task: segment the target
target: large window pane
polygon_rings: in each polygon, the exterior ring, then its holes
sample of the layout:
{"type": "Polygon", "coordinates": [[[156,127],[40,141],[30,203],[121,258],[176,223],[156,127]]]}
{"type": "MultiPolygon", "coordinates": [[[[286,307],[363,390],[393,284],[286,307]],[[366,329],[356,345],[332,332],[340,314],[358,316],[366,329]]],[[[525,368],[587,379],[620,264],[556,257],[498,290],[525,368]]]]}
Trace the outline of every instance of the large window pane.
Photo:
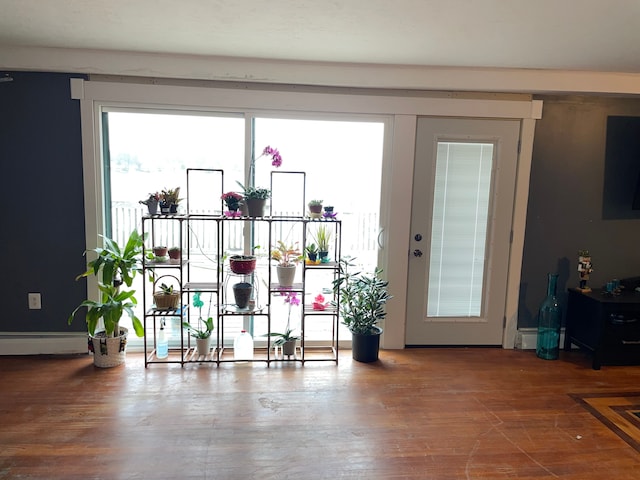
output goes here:
{"type": "MultiPolygon", "coordinates": [[[[282,156],[282,165],[278,171],[306,171],[306,200],[316,199],[323,200],[325,205],[333,205],[342,223],[342,255],[354,257],[362,270],[373,271],[377,263],[377,248],[376,241],[379,225],[379,213],[384,131],[384,124],[380,122],[256,118],[254,143],[257,157],[266,146],[277,148],[282,156]]],[[[331,338],[330,323],[313,321],[315,317],[309,317],[306,324],[306,335],[318,340],[331,338]]],[[[259,158],[256,162],[256,185],[269,187],[270,173],[274,169],[268,158],[259,158]]],[[[311,298],[332,286],[319,276],[307,275],[307,290],[309,297],[304,301],[311,303],[311,298]]],[[[282,328],[286,320],[288,305],[277,301],[272,304],[274,328],[282,328]]],[[[299,202],[299,190],[292,174],[291,203],[299,202]]],[[[340,325],[340,339],[350,339],[351,335],[344,326],[340,325]]]]}
{"type": "MultiPolygon", "coordinates": [[[[243,179],[245,120],[240,116],[235,117],[182,113],[108,112],[104,137],[108,139],[108,149],[105,156],[106,186],[105,191],[106,203],[107,232],[122,245],[133,229],[141,230],[141,218],[147,207],[138,203],[149,193],[171,188],[181,187],[181,199],[186,197],[187,168],[223,169],[225,187],[237,189],[236,181],[243,179]]],[[[210,231],[213,226],[202,224],[190,229],[193,248],[190,254],[192,269],[192,280],[213,281],[216,258],[209,258],[211,252],[217,251],[215,232],[210,231]]],[[[193,205],[209,208],[201,213],[213,213],[220,205],[219,190],[206,184],[217,179],[197,172],[189,177],[190,187],[189,197],[193,205]]],[[[179,222],[166,222],[167,228],[157,230],[156,239],[169,247],[179,245],[179,222]]],[[[180,325],[177,318],[168,324],[167,332],[173,341],[178,341],[180,325]]],[[[142,279],[139,275],[134,286],[139,305],[136,314],[142,315],[142,279]]],[[[202,299],[205,303],[203,314],[213,309],[216,297],[206,292],[202,299]]],[[[142,340],[130,334],[130,343],[136,344],[142,340]]],[[[186,199],[180,203],[182,213],[186,213],[186,199]]],[[[131,329],[128,317],[123,323],[131,329]]]]}
{"type": "MultiPolygon", "coordinates": [[[[134,228],[140,230],[142,216],[147,208],[139,203],[149,193],[168,188],[181,187],[181,197],[186,197],[187,169],[218,169],[224,170],[224,191],[239,190],[236,180],[244,184],[249,172],[245,172],[245,144],[253,143],[258,157],[266,145],[279,149],[283,157],[283,167],[275,170],[268,157],[259,158],[255,165],[256,186],[269,187],[271,170],[306,172],[306,200],[322,199],[326,205],[333,204],[342,223],[342,254],[356,257],[366,270],[373,270],[377,261],[376,237],[378,232],[384,124],[380,122],[367,122],[261,118],[254,119],[253,129],[245,128],[245,116],[208,115],[186,112],[122,111],[115,109],[105,114],[105,216],[108,220],[107,233],[121,243],[134,228]],[[244,138],[251,130],[253,138],[244,138]]],[[[217,250],[207,240],[216,236],[205,232],[206,225],[214,222],[190,222],[189,235],[196,238],[190,249],[191,280],[210,281],[206,266],[199,271],[194,265],[217,262],[198,252],[217,250]]],[[[219,214],[220,200],[216,189],[206,187],[206,180],[195,183],[192,170],[189,175],[190,213],[219,214]],[[194,203],[203,209],[195,213],[191,208],[194,203]]],[[[301,204],[299,181],[285,182],[286,190],[280,186],[277,191],[295,198],[298,215],[307,208],[301,204]]],[[[275,331],[280,327],[278,320],[286,321],[288,305],[275,299],[272,304],[275,331]]],[[[224,246],[240,251],[243,247],[242,224],[237,222],[238,232],[224,232],[235,235],[234,244],[228,238],[224,246]]],[[[161,241],[168,246],[176,245],[178,237],[177,222],[167,222],[176,226],[175,232],[168,226],[161,241]]],[[[332,338],[331,331],[313,330],[307,325],[306,335],[319,342],[332,338]]],[[[203,315],[215,310],[215,297],[205,293],[203,315]]],[[[308,290],[318,293],[329,285],[315,285],[309,279],[308,290]]],[[[179,338],[179,324],[168,326],[174,341],[179,338]]],[[[224,329],[231,331],[229,322],[242,321],[242,317],[227,317],[224,329]]],[[[262,254],[267,256],[269,250],[262,239],[258,239],[262,254]]],[[[136,287],[140,304],[142,300],[142,278],[136,287]]],[[[300,307],[291,312],[299,325],[300,307]]],[[[183,201],[181,213],[186,213],[186,206],[183,201]]],[[[343,331],[341,339],[351,338],[343,331]]],[[[131,338],[133,345],[140,340],[131,338]]]]}
{"type": "MultiPolygon", "coordinates": [[[[370,122],[256,118],[255,123],[255,142],[256,156],[268,145],[279,149],[284,161],[279,170],[306,172],[306,199],[324,199],[324,205],[333,205],[343,223],[342,248],[343,256],[348,255],[355,257],[370,271],[377,265],[377,249],[376,240],[378,232],[384,129],[384,124],[380,122],[370,122]]],[[[258,185],[269,186],[270,173],[273,168],[266,157],[256,161],[256,181],[258,185]]]]}

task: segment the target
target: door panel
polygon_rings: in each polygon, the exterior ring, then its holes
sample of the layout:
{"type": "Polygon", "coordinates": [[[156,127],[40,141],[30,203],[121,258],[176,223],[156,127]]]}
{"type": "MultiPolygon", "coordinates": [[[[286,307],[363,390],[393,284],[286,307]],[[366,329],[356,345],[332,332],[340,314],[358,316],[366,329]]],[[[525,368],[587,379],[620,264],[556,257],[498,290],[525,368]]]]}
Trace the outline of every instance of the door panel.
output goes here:
{"type": "Polygon", "coordinates": [[[406,345],[501,345],[502,339],[511,228],[520,123],[515,120],[418,119],[410,248],[406,345]]]}

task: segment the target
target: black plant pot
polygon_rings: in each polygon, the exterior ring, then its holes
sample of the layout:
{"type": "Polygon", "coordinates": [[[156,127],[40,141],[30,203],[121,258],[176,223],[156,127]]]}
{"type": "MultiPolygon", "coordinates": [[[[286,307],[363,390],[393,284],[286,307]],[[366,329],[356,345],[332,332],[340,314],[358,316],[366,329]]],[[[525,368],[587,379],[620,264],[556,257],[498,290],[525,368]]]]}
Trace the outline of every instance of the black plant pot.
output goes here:
{"type": "Polygon", "coordinates": [[[378,359],[380,340],[380,336],[382,332],[382,329],[378,327],[374,327],[377,331],[373,334],[360,334],[352,333],[352,358],[357,361],[365,363],[376,362],[378,359]]]}
{"type": "Polygon", "coordinates": [[[241,282],[233,285],[233,290],[235,302],[238,308],[242,309],[247,308],[253,289],[252,284],[245,282],[241,282]]]}

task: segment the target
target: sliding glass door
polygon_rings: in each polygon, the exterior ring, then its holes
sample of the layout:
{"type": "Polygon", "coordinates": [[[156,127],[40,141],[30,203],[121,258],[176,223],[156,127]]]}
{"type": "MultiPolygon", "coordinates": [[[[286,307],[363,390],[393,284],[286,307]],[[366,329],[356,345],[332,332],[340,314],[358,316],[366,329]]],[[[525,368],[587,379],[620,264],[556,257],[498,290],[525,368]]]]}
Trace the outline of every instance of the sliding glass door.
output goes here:
{"type": "MultiPolygon", "coordinates": [[[[306,173],[305,200],[322,199],[325,205],[332,204],[343,222],[342,253],[356,258],[365,270],[372,270],[376,266],[384,128],[384,123],[380,121],[329,119],[257,117],[247,114],[206,113],[185,111],[109,108],[103,110],[103,160],[105,233],[122,244],[134,228],[140,230],[146,207],[138,202],[163,189],[181,187],[181,197],[186,197],[187,169],[203,168],[224,170],[224,191],[241,191],[238,182],[244,184],[255,174],[255,185],[270,187],[272,171],[302,171],[306,173]],[[257,158],[266,146],[278,147],[283,159],[281,168],[274,168],[268,158],[257,158]],[[256,159],[254,172],[248,171],[252,154],[256,159]]],[[[196,204],[202,206],[200,213],[214,214],[220,205],[220,198],[207,198],[207,189],[200,187],[196,204]]],[[[280,201],[288,196],[300,203],[298,190],[289,185],[277,186],[280,201]]],[[[190,232],[204,251],[209,237],[207,232],[190,232]]],[[[165,232],[161,238],[169,247],[177,243],[177,232],[165,232]]],[[[316,341],[330,339],[330,332],[318,331],[316,341]]],[[[139,278],[136,287],[141,304],[143,278],[139,278]]],[[[304,205],[296,205],[297,211],[304,212],[304,205]]],[[[238,236],[249,235],[249,231],[240,231],[238,236]]],[[[263,246],[263,254],[268,255],[268,249],[263,246]]],[[[273,304],[275,312],[281,306],[273,304]]],[[[341,338],[349,338],[345,331],[341,338]]],[[[241,239],[237,248],[243,248],[241,239]]]]}

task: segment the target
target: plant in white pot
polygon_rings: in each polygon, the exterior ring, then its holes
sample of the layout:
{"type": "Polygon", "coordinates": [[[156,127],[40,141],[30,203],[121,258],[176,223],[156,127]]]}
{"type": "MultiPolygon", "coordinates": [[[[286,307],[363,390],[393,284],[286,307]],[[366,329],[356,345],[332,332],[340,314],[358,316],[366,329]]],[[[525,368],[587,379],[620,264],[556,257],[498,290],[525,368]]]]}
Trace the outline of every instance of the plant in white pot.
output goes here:
{"type": "Polygon", "coordinates": [[[192,337],[196,339],[196,349],[199,356],[205,356],[209,354],[211,339],[211,335],[214,329],[214,321],[212,317],[208,317],[206,320],[199,318],[198,322],[204,325],[204,329],[199,329],[187,322],[183,322],[182,326],[190,331],[192,337]]]}
{"type": "Polygon", "coordinates": [[[304,257],[298,247],[298,243],[289,244],[285,243],[281,240],[278,240],[271,250],[271,259],[277,261],[277,274],[278,282],[281,287],[290,287],[293,285],[295,276],[297,263],[299,263],[304,257]]]}
{"type": "MultiPolygon", "coordinates": [[[[211,339],[211,335],[214,329],[214,321],[212,317],[208,317],[205,321],[202,317],[202,307],[205,305],[201,298],[202,292],[195,292],[193,296],[193,306],[199,310],[198,327],[203,324],[205,329],[200,329],[186,321],[182,323],[183,327],[190,331],[191,331],[191,336],[196,339],[196,350],[199,356],[205,356],[209,354],[211,339]]],[[[209,303],[209,311],[211,307],[211,303],[209,303]]]]}
{"type": "Polygon", "coordinates": [[[86,321],[94,355],[94,364],[99,367],[109,367],[116,366],[124,362],[126,341],[128,330],[118,324],[124,312],[131,318],[136,335],[144,336],[144,329],[142,323],[133,310],[137,303],[134,295],[136,290],[122,289],[123,285],[130,288],[134,278],[142,269],[143,237],[134,230],[130,235],[125,247],[121,248],[114,240],[103,236],[105,246],[90,250],[97,254],[97,258],[89,262],[87,270],[78,276],[76,280],[93,275],[98,276],[99,300],[85,300],[72,312],[68,319],[68,324],[72,322],[77,312],[83,308],[87,308],[86,321]],[[104,330],[96,332],[100,320],[102,320],[104,330]]]}
{"type": "Polygon", "coordinates": [[[333,282],[333,292],[339,295],[339,302],[338,307],[342,322],[352,332],[352,357],[356,360],[362,362],[372,362],[378,360],[379,346],[380,337],[382,330],[378,324],[386,317],[385,307],[388,300],[392,298],[388,291],[388,281],[380,279],[381,270],[376,268],[373,275],[368,275],[361,272],[352,273],[349,269],[355,267],[353,259],[341,259],[339,263],[340,275],[333,282]]]}

